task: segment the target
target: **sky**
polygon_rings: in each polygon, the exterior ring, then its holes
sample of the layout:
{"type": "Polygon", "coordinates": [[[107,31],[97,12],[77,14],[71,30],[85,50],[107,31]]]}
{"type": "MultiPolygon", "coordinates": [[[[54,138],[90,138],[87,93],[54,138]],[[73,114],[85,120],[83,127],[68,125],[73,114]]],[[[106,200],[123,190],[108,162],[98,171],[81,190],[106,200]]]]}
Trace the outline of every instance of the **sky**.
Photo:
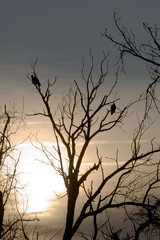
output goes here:
{"type": "MultiPolygon", "coordinates": [[[[1,102],[13,99],[16,102],[22,99],[23,97],[27,99],[27,95],[33,88],[27,80],[26,75],[31,72],[30,64],[34,62],[35,56],[39,58],[37,69],[40,77],[53,79],[56,75],[63,84],[71,79],[80,78],[81,63],[83,56],[88,57],[90,46],[96,58],[101,59],[103,49],[110,52],[111,46],[106,39],[100,38],[100,32],[103,32],[105,27],[114,33],[113,15],[116,10],[118,16],[122,17],[122,22],[130,28],[132,27],[137,34],[144,40],[146,35],[142,33],[142,23],[146,21],[151,24],[159,23],[160,18],[159,13],[159,8],[160,4],[158,0],[154,0],[154,2],[141,0],[131,1],[124,0],[120,1],[109,1],[103,0],[99,1],[93,0],[83,1],[76,1],[70,0],[66,1],[38,0],[30,1],[32,0],[24,1],[17,0],[11,1],[1,1],[0,16],[0,27],[1,31],[0,44],[0,81],[1,85],[0,92],[0,98],[1,102]]],[[[141,67],[137,71],[142,72],[141,67]]],[[[135,69],[131,70],[135,73],[135,69]]],[[[112,62],[111,67],[114,66],[112,62]]]]}
{"type": "MultiPolygon", "coordinates": [[[[137,0],[133,1],[129,0],[98,0],[26,0],[16,0],[12,1],[8,0],[3,1],[1,0],[0,5],[0,105],[16,103],[20,109],[24,102],[24,110],[28,113],[42,106],[31,82],[27,79],[27,75],[32,71],[30,66],[38,56],[37,72],[42,84],[49,78],[54,79],[57,75],[56,94],[60,100],[61,94],[71,85],[73,80],[81,78],[81,69],[83,55],[86,59],[86,66],[88,63],[89,49],[91,48],[97,64],[102,57],[102,51],[111,52],[111,58],[109,66],[111,70],[111,76],[114,76],[115,69],[115,60],[117,52],[108,41],[100,36],[100,32],[104,32],[105,26],[113,34],[117,35],[114,24],[113,17],[115,11],[121,20],[129,29],[132,28],[138,37],[139,41],[143,42],[147,40],[147,36],[142,27],[143,22],[147,22],[152,26],[160,22],[160,0],[137,0]]],[[[117,91],[121,93],[122,102],[125,98],[134,97],[137,93],[137,84],[143,88],[147,80],[147,74],[145,64],[130,59],[127,63],[127,75],[122,75],[122,81],[118,86],[117,91]]],[[[42,120],[29,119],[28,125],[34,133],[40,128],[43,136],[46,136],[45,141],[50,140],[50,130],[47,124],[41,122],[42,120]]],[[[112,135],[110,139],[104,139],[110,142],[110,150],[108,154],[110,154],[116,139],[112,135]]],[[[124,137],[123,142],[127,142],[129,138],[124,137]]],[[[102,146],[106,143],[102,138],[102,146]]]]}

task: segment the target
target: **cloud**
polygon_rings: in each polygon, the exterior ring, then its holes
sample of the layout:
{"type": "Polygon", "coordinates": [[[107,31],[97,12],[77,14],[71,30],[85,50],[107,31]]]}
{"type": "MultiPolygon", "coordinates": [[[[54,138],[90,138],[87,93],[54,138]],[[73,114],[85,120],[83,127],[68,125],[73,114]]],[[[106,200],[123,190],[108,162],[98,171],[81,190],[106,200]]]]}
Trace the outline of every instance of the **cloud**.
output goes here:
{"type": "Polygon", "coordinates": [[[38,121],[31,121],[27,122],[28,125],[32,125],[45,124],[50,124],[50,122],[38,121]]]}
{"type": "MultiPolygon", "coordinates": [[[[100,140],[96,141],[91,141],[90,145],[103,145],[107,144],[107,145],[124,144],[131,144],[132,142],[132,140],[117,141],[115,140],[111,141],[105,140],[100,140]]],[[[40,142],[36,141],[32,141],[32,143],[28,142],[29,143],[23,143],[18,145],[22,147],[27,147],[34,146],[41,147],[41,145],[46,146],[44,147],[57,146],[57,143],[56,142],[46,141],[40,142]]],[[[148,143],[149,141],[148,139],[144,139],[139,142],[143,143],[148,143]]],[[[84,145],[83,144],[83,142],[79,142],[75,145],[80,146],[84,145]]],[[[61,147],[65,145],[61,142],[59,142],[59,144],[61,147]]],[[[47,124],[47,122],[43,123],[46,124],[47,124]]],[[[39,122],[38,122],[39,124],[41,123],[39,122]]]]}
{"type": "MultiPolygon", "coordinates": [[[[125,140],[121,141],[117,140],[110,140],[112,141],[108,140],[98,140],[96,141],[91,141],[90,145],[103,145],[105,144],[110,145],[114,144],[112,145],[119,144],[131,144],[133,140],[125,140]]],[[[144,143],[146,143],[150,141],[146,139],[145,139],[144,139],[139,142],[144,143]]],[[[80,142],[76,145],[80,146],[83,145],[83,142],[80,142]]]]}

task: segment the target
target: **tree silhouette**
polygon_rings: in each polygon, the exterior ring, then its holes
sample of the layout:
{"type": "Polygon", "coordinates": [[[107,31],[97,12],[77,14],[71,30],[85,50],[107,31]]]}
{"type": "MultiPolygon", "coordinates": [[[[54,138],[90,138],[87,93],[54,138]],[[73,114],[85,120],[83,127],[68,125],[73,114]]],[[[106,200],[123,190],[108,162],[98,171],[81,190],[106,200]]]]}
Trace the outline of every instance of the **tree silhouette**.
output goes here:
{"type": "MultiPolygon", "coordinates": [[[[12,239],[14,234],[15,234],[16,237],[15,228],[17,227],[17,223],[21,221],[15,216],[17,216],[15,211],[12,216],[8,217],[7,208],[8,210],[8,205],[12,198],[12,203],[13,201],[13,192],[16,192],[17,180],[17,166],[19,162],[20,156],[16,158],[14,158],[14,152],[16,148],[16,144],[12,142],[12,136],[17,134],[18,131],[23,123],[23,118],[21,114],[20,116],[13,106],[12,110],[7,110],[6,104],[4,107],[4,111],[0,113],[0,169],[1,173],[0,180],[0,238],[5,239],[12,239]]],[[[16,206],[16,201],[15,204],[16,206]]],[[[18,235],[18,230],[17,233],[18,235]]]]}
{"type": "MultiPolygon", "coordinates": [[[[145,121],[147,120],[148,122],[156,116],[157,119],[160,113],[158,92],[159,90],[160,74],[159,70],[160,64],[160,44],[158,34],[159,36],[159,29],[157,25],[151,27],[148,23],[144,22],[143,25],[144,30],[147,32],[149,38],[148,43],[144,43],[138,44],[136,40],[137,38],[132,29],[130,31],[120,22],[121,18],[116,17],[118,16],[114,12],[114,20],[117,31],[120,38],[114,36],[108,32],[107,27],[102,35],[102,36],[113,43],[116,49],[117,48],[119,53],[118,58],[118,64],[120,63],[123,71],[125,68],[125,58],[128,54],[137,59],[138,59],[147,64],[147,69],[152,82],[148,86],[145,93],[145,97],[144,114],[142,119],[139,124],[139,126],[134,132],[134,136],[132,146],[132,148],[136,157],[139,152],[141,147],[140,140],[141,137],[147,129],[145,121]]],[[[159,182],[159,158],[153,154],[152,156],[154,160],[153,165],[155,166],[155,170],[154,177],[152,178],[146,183],[147,187],[145,192],[142,196],[141,200],[143,204],[147,203],[146,206],[141,205],[143,207],[133,211],[133,210],[128,212],[126,208],[125,209],[127,216],[128,221],[130,221],[133,227],[132,236],[128,234],[126,239],[133,239],[137,240],[140,239],[142,233],[146,233],[146,238],[148,233],[149,234],[155,231],[154,239],[155,235],[159,236],[159,232],[160,231],[156,232],[160,225],[160,204],[158,192],[160,187],[159,182]]],[[[151,145],[152,143],[153,149],[155,144],[152,138],[151,145]]],[[[152,168],[148,172],[148,176],[151,175],[152,168]]],[[[149,125],[153,124],[152,120],[149,125]]],[[[136,191],[136,185],[134,190],[136,191]]]]}
{"type": "MultiPolygon", "coordinates": [[[[146,132],[153,121],[148,121],[150,117],[150,112],[152,109],[155,98],[154,91],[152,91],[152,96],[147,94],[153,89],[153,84],[149,85],[147,91],[136,100],[123,107],[111,110],[115,103],[119,104],[119,97],[113,100],[113,96],[117,81],[117,75],[110,89],[104,95],[100,94],[107,77],[108,69],[105,70],[105,66],[108,56],[104,54],[103,58],[100,64],[100,71],[99,76],[96,80],[93,75],[94,63],[94,57],[90,51],[91,63],[90,71],[86,74],[84,70],[85,65],[83,60],[82,69],[82,83],[80,84],[74,80],[74,85],[62,99],[62,103],[56,109],[52,105],[52,95],[51,88],[55,88],[56,78],[53,82],[47,81],[47,87],[43,90],[35,85],[38,93],[45,107],[42,112],[36,112],[31,116],[42,116],[50,120],[53,132],[53,140],[56,141],[56,147],[53,147],[58,155],[58,158],[42,145],[42,150],[48,158],[50,164],[62,177],[66,188],[67,206],[66,221],[63,238],[65,240],[70,240],[77,232],[86,239],[98,239],[98,234],[103,234],[102,228],[103,224],[99,227],[98,220],[99,214],[113,209],[125,209],[126,217],[130,209],[142,209],[153,213],[159,206],[159,202],[156,193],[152,191],[159,183],[159,161],[153,159],[154,155],[160,152],[160,147],[155,144],[152,139],[150,143],[150,148],[145,151],[141,151],[141,140],[144,133],[146,132]],[[84,172],[81,171],[86,152],[92,140],[102,133],[104,134],[116,127],[121,125],[129,110],[133,105],[139,101],[144,102],[144,113],[141,120],[138,121],[138,125],[133,134],[133,140],[131,145],[132,155],[124,162],[119,163],[117,155],[115,162],[117,168],[107,175],[104,170],[102,159],[97,148],[97,156],[98,162],[94,164],[84,172]],[[83,222],[89,218],[93,218],[93,234],[80,232],[79,229],[83,222]],[[95,187],[91,181],[90,188],[86,186],[87,180],[96,171],[101,172],[101,178],[95,187]],[[86,197],[79,213],[76,204],[81,194],[82,189],[86,197]],[[111,190],[106,190],[108,185],[113,178],[114,180],[114,185],[111,190]],[[149,165],[153,167],[152,172],[143,169],[148,169],[149,165]],[[63,157],[65,147],[66,161],[63,157]],[[147,202],[150,198],[155,201],[147,202]],[[109,112],[115,113],[113,116],[109,112]],[[150,179],[146,178],[150,175],[150,179]]],[[[32,66],[33,72],[36,72],[36,62],[32,66]]],[[[118,236],[119,231],[112,232],[112,236],[118,236]]],[[[107,220],[106,225],[110,222],[107,220]]]]}
{"type": "MultiPolygon", "coordinates": [[[[11,109],[7,109],[6,105],[4,105],[4,109],[0,113],[0,239],[14,240],[15,239],[28,239],[26,232],[28,232],[28,227],[29,229],[28,223],[38,220],[37,218],[30,218],[26,217],[26,208],[20,211],[20,204],[26,204],[24,197],[20,202],[20,196],[22,196],[21,190],[25,187],[21,184],[20,184],[18,176],[19,176],[18,166],[20,159],[21,152],[16,158],[15,153],[17,152],[17,148],[18,144],[13,140],[15,136],[19,133],[19,131],[25,124],[23,110],[18,112],[13,104],[10,108],[11,109]]],[[[39,239],[38,234],[37,235],[37,239],[39,239]]],[[[30,228],[30,232],[32,231],[30,228]]]]}

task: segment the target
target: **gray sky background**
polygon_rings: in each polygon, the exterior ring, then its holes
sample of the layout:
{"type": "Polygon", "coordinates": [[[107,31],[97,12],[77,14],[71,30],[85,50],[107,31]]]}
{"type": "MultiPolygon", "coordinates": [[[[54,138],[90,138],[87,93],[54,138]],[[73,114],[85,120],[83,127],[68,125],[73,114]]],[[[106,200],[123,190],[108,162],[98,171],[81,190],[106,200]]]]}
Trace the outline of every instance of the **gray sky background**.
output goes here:
{"type": "MultiPolygon", "coordinates": [[[[11,101],[16,102],[21,106],[23,97],[24,97],[25,110],[34,110],[39,103],[37,95],[35,94],[34,87],[27,79],[27,74],[31,72],[30,64],[34,61],[36,55],[39,60],[37,66],[38,76],[44,80],[48,78],[54,79],[56,75],[60,82],[57,89],[57,95],[64,91],[70,81],[80,77],[81,71],[81,62],[83,56],[88,56],[90,47],[91,47],[96,60],[101,59],[103,50],[112,51],[114,47],[105,40],[100,37],[100,32],[103,32],[105,27],[116,36],[113,15],[116,10],[118,16],[122,17],[122,21],[128,28],[132,28],[140,41],[144,42],[147,38],[147,34],[143,31],[142,22],[147,22],[152,26],[158,23],[160,28],[160,1],[158,0],[103,0],[11,0],[0,0],[0,105],[7,104],[11,101]]],[[[124,99],[128,93],[129,97],[134,96],[137,92],[141,83],[146,80],[147,73],[145,67],[130,58],[127,64],[129,72],[125,79],[125,84],[119,85],[117,91],[126,92],[121,97],[121,105],[124,99]]],[[[105,140],[113,141],[113,145],[109,145],[108,155],[115,150],[114,140],[121,141],[126,140],[126,136],[119,139],[115,129],[105,140]]],[[[41,131],[42,135],[47,134],[43,132],[48,128],[41,125],[41,131]]],[[[111,62],[110,67],[113,68],[115,61],[111,62]]],[[[112,60],[115,58],[116,50],[113,54],[112,60]]],[[[122,148],[122,153],[126,154],[124,148],[122,148]]],[[[127,140],[131,138],[127,137],[127,140]]]]}
{"type": "MultiPolygon", "coordinates": [[[[114,24],[113,17],[114,12],[123,19],[120,21],[125,24],[128,29],[132,28],[136,35],[138,41],[148,41],[148,37],[146,33],[143,29],[143,21],[148,22],[153,28],[155,24],[160,24],[160,1],[156,0],[152,1],[148,0],[135,1],[127,0],[116,1],[98,0],[40,0],[16,0],[12,1],[6,0],[0,2],[0,100],[0,105],[6,104],[9,105],[9,101],[19,104],[18,108],[21,108],[24,100],[24,111],[30,114],[33,110],[44,109],[33,86],[27,78],[27,74],[32,72],[30,65],[34,60],[36,56],[39,58],[37,66],[37,72],[42,84],[49,78],[52,80],[57,75],[58,80],[53,92],[54,101],[61,100],[61,93],[66,91],[70,84],[71,80],[78,79],[80,84],[82,60],[83,56],[87,58],[91,46],[96,62],[102,58],[102,51],[111,52],[111,61],[109,65],[111,73],[109,79],[113,82],[116,77],[111,75],[115,73],[115,59],[117,52],[109,42],[105,39],[100,37],[100,32],[103,32],[105,27],[113,34],[118,37],[114,24]]],[[[128,58],[126,62],[127,68],[127,75],[122,74],[116,89],[117,95],[120,99],[118,103],[120,107],[132,100],[135,100],[145,88],[150,80],[145,65],[132,58],[128,58]]],[[[36,123],[29,125],[30,129],[36,132],[39,127],[42,137],[46,136],[45,141],[52,141],[51,132],[47,124],[41,124],[44,119],[32,118],[28,121],[33,121],[36,123]]],[[[115,130],[115,134],[111,133],[106,140],[114,141],[118,141],[118,137],[122,140],[115,130]]],[[[108,89],[108,84],[102,88],[102,93],[108,89]]],[[[85,65],[89,66],[87,60],[85,65]]],[[[153,134],[158,134],[156,130],[153,134]]],[[[55,107],[57,103],[53,102],[55,107]]],[[[126,142],[126,134],[124,139],[126,142]]]]}
{"type": "Polygon", "coordinates": [[[39,74],[45,78],[58,76],[58,78],[67,80],[69,78],[75,78],[80,76],[81,64],[82,57],[87,55],[91,46],[95,56],[102,57],[102,50],[111,51],[111,45],[104,39],[99,36],[106,26],[114,34],[113,12],[116,11],[118,16],[122,16],[122,21],[127,27],[132,27],[139,38],[145,40],[146,33],[142,31],[142,24],[144,20],[153,25],[160,22],[160,17],[159,13],[160,7],[160,2],[157,0],[152,1],[148,0],[137,0],[133,1],[125,0],[118,1],[96,0],[66,0],[42,0],[16,0],[12,1],[6,0],[0,2],[0,85],[0,99],[2,103],[12,99],[16,102],[27,96],[27,91],[33,89],[27,81],[26,75],[31,71],[30,65],[37,55],[39,59],[37,69],[39,74]]]}

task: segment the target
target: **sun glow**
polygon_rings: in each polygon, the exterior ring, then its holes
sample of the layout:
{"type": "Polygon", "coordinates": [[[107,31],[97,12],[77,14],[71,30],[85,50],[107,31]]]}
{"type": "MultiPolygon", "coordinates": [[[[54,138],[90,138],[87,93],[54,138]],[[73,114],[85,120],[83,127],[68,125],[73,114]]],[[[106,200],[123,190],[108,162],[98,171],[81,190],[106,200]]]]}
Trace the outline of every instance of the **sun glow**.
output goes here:
{"type": "Polygon", "coordinates": [[[27,212],[41,212],[45,211],[49,208],[50,204],[50,200],[56,198],[56,194],[60,195],[60,193],[65,191],[65,190],[62,178],[56,173],[52,167],[44,164],[34,159],[37,159],[44,160],[44,154],[39,151],[32,146],[22,144],[21,148],[22,152],[21,157],[21,164],[19,165],[20,179],[21,183],[26,185],[25,188],[25,193],[26,191],[28,205],[27,212]]]}

